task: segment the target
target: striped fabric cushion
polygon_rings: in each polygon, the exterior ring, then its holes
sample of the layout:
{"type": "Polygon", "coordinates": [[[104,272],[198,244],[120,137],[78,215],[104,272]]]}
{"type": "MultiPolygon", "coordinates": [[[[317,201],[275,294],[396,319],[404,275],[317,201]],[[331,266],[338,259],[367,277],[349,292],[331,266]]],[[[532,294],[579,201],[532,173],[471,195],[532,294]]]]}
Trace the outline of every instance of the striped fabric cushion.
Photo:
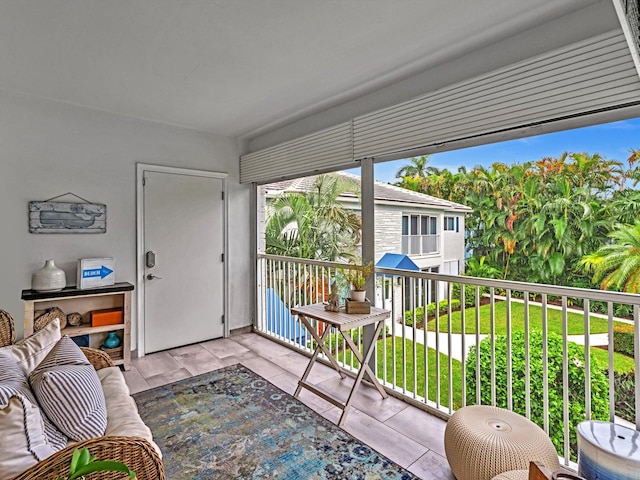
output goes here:
{"type": "Polygon", "coordinates": [[[64,336],[53,348],[42,362],[29,376],[29,381],[42,409],[53,423],[72,440],[80,441],[104,435],[107,423],[105,398],[100,382],[95,370],[80,349],[68,336],[64,336]]]}
{"type": "MultiPolygon", "coordinates": [[[[38,406],[36,399],[29,386],[27,378],[20,367],[13,358],[0,354],[0,406],[8,406],[11,397],[17,396],[26,399],[32,406],[38,406]]],[[[67,438],[49,419],[42,415],[42,420],[44,423],[44,430],[46,438],[51,448],[55,451],[59,450],[65,447],[67,443],[67,438]]],[[[4,431],[1,425],[0,427],[0,432],[4,431]]]]}

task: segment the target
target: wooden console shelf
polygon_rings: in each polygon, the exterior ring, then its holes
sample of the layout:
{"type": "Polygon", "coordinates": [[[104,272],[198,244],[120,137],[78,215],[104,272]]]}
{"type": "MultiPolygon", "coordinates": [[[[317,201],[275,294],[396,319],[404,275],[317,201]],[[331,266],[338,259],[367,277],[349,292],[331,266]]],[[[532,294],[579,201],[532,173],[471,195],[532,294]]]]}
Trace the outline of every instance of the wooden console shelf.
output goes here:
{"type": "Polygon", "coordinates": [[[121,331],[122,348],[122,357],[112,357],[117,366],[122,364],[125,370],[130,370],[131,348],[131,292],[135,289],[131,283],[121,282],[110,286],[81,290],[74,287],[67,287],[58,292],[39,292],[32,290],[23,290],[21,298],[24,302],[24,337],[32,335],[34,326],[34,311],[46,309],[56,306],[60,308],[67,314],[74,312],[78,312],[83,315],[85,324],[78,326],[68,326],[62,330],[62,335],[77,336],[89,335],[91,347],[99,348],[106,337],[106,333],[112,331],[121,331]],[[123,323],[119,324],[94,327],[90,325],[89,311],[107,308],[123,308],[123,323]]]}

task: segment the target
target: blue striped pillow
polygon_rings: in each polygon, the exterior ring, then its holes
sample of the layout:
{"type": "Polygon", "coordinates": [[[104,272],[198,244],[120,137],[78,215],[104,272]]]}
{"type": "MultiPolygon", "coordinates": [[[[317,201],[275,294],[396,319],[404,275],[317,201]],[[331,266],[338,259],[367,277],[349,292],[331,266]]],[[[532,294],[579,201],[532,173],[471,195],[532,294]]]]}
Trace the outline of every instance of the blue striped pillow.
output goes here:
{"type": "MultiPolygon", "coordinates": [[[[37,406],[38,404],[34,395],[29,386],[27,378],[15,359],[0,353],[0,405],[4,406],[8,405],[11,397],[18,396],[25,399],[32,405],[37,406]]],[[[44,423],[44,431],[46,439],[53,450],[57,451],[65,447],[67,443],[67,438],[45,415],[41,415],[44,423]]]]}
{"type": "Polygon", "coordinates": [[[72,440],[80,441],[104,435],[107,423],[105,398],[99,379],[94,368],[88,361],[80,349],[68,336],[64,336],[53,348],[42,362],[29,376],[29,381],[42,409],[53,423],[72,440]]]}

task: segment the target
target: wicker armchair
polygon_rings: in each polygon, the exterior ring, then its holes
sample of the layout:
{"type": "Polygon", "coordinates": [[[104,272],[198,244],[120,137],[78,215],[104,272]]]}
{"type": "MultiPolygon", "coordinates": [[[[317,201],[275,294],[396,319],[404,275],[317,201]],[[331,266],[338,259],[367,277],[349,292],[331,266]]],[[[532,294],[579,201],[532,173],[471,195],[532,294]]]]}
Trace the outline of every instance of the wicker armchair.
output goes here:
{"type": "Polygon", "coordinates": [[[15,334],[14,321],[12,317],[9,313],[4,310],[0,309],[0,347],[11,345],[15,343],[15,334]]]}
{"type": "MultiPolygon", "coordinates": [[[[100,460],[109,460],[121,462],[125,464],[136,473],[137,480],[166,480],[162,460],[153,446],[145,439],[136,437],[116,436],[105,436],[72,444],[31,467],[12,480],[55,480],[68,474],[70,462],[74,449],[85,447],[100,460]]],[[[15,343],[15,333],[12,316],[0,309],[0,346],[9,345],[15,343]]],[[[83,347],[82,351],[96,370],[115,365],[110,356],[101,350],[83,347]]],[[[121,480],[129,477],[125,474],[116,472],[97,472],[86,477],[89,479],[121,480]]]]}

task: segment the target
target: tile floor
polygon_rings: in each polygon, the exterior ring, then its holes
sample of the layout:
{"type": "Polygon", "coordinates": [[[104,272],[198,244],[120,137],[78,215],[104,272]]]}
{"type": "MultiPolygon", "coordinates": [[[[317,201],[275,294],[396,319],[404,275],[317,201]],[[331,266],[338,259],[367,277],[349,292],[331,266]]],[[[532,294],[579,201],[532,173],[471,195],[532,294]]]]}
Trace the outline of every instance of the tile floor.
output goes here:
{"type": "MultiPolygon", "coordinates": [[[[133,360],[131,370],[124,373],[132,394],[137,392],[240,362],[286,392],[293,394],[308,361],[306,357],[257,334],[249,333],[152,354],[133,360]]],[[[443,438],[445,422],[393,397],[383,400],[374,388],[361,384],[343,428],[350,433],[423,479],[454,480],[445,457],[443,438]]],[[[315,364],[308,379],[320,388],[346,400],[352,379],[341,380],[335,371],[321,364],[315,364]]],[[[342,410],[304,389],[299,396],[300,400],[331,421],[337,423],[342,410]]]]}

